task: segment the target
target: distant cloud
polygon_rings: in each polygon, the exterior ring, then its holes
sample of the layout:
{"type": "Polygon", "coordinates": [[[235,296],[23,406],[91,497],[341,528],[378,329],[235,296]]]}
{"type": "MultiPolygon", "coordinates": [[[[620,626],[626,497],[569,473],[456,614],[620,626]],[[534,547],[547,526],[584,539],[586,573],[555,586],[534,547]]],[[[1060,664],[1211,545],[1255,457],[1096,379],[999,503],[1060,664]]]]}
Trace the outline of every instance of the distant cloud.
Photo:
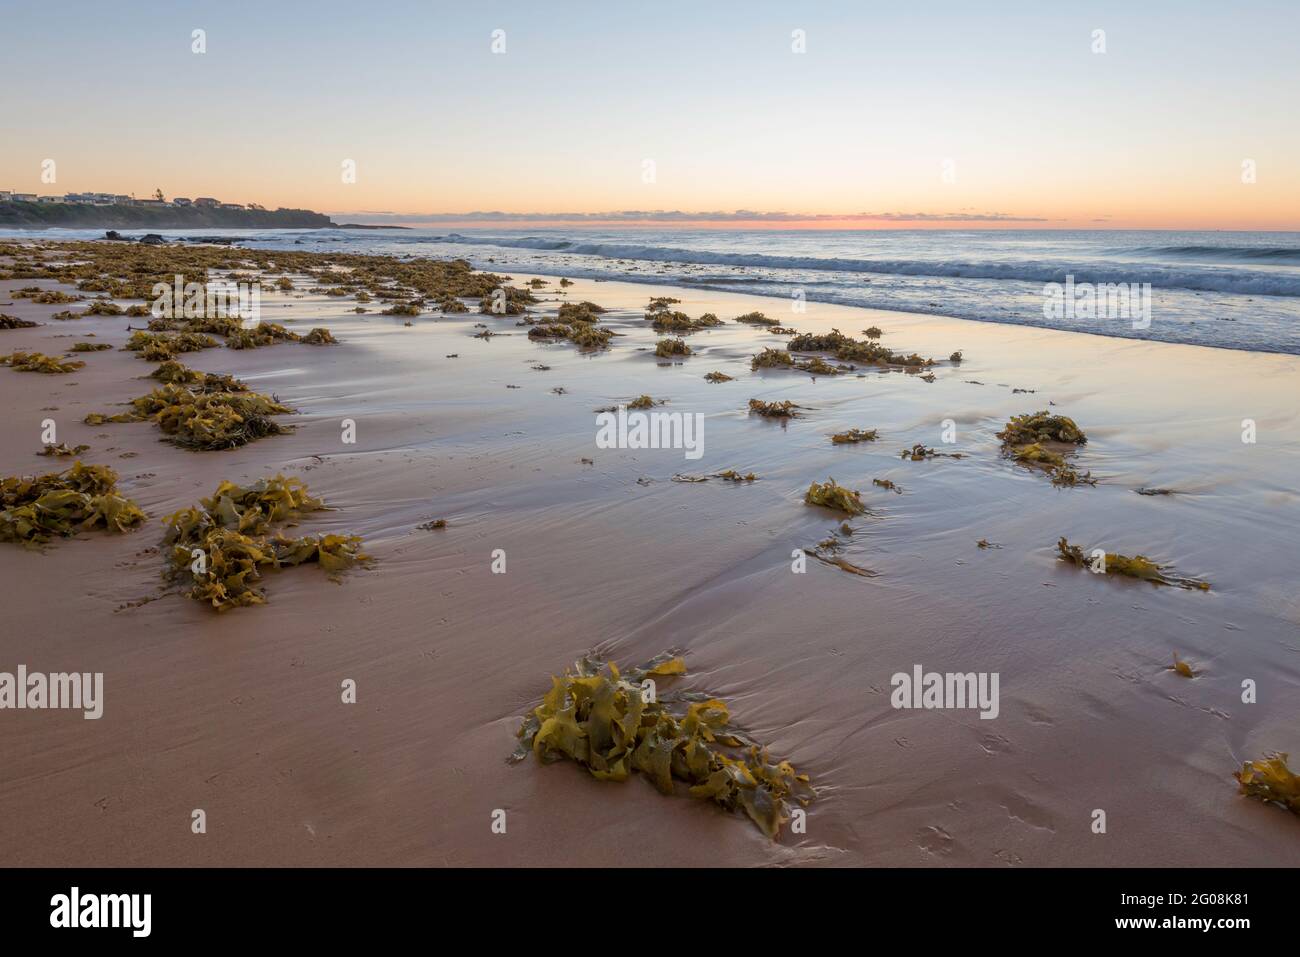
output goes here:
{"type": "Polygon", "coordinates": [[[596,213],[559,212],[551,213],[517,213],[498,211],[475,211],[460,213],[404,214],[384,211],[331,212],[332,218],[361,220],[367,223],[431,224],[477,222],[560,222],[583,223],[650,222],[766,222],[773,223],[858,221],[899,223],[918,222],[930,223],[941,222],[1049,222],[1045,217],[1017,216],[995,212],[956,212],[940,213],[866,212],[839,214],[807,214],[778,211],[766,212],[748,210],[691,212],[676,210],[622,210],[596,213]]]}

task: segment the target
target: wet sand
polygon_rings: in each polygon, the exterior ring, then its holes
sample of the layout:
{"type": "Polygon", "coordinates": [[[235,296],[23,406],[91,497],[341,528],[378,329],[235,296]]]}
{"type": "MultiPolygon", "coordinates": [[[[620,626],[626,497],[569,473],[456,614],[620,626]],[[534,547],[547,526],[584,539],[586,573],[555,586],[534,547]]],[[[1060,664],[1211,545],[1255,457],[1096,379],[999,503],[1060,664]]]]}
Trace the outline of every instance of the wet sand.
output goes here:
{"type": "MultiPolygon", "coordinates": [[[[78,712],[0,712],[0,846],[9,865],[1300,865],[1300,819],[1238,795],[1232,771],[1271,750],[1300,754],[1300,600],[1296,594],[1300,360],[814,304],[798,315],[783,300],[579,279],[566,296],[611,308],[603,322],[623,334],[601,355],[530,341],[513,316],[390,317],[321,296],[263,294],[263,317],[301,331],[327,324],[341,345],[207,350],[181,357],[196,370],[232,373],[300,410],[295,432],[230,451],[194,454],[160,442],[151,423],[83,426],[82,417],[149,391],[152,365],[123,350],[83,355],[87,367],[64,377],[0,370],[0,470],[5,474],[55,471],[72,461],[39,457],[41,419],[56,418],[61,442],[91,445],[83,460],[111,465],[151,522],[131,535],[87,534],[35,552],[0,546],[0,575],[7,584],[0,670],[105,672],[104,718],[86,722],[78,712]],[[506,765],[520,717],[549,686],[548,676],[591,650],[634,664],[670,648],[685,652],[689,686],[728,700],[735,721],[810,776],[819,790],[806,833],[771,842],[745,821],[695,800],[662,797],[644,780],[602,784],[571,763],[506,765]],[[176,594],[160,595],[159,521],[229,480],[248,482],[278,471],[300,476],[336,510],[305,518],[298,533],[357,532],[377,562],[334,583],[310,565],[267,575],[268,605],[218,614],[176,594]],[[881,327],[891,349],[966,360],[936,367],[936,380],[879,370],[831,378],[749,369],[749,356],[785,338],[735,323],[687,337],[696,356],[657,361],[643,310],[650,295],[678,295],[683,312],[731,317],[757,309],[805,332],[881,327]],[[1066,490],[999,457],[996,432],[1010,415],[1049,407],[1088,431],[1079,461],[1101,484],[1066,490]],[[645,394],[706,417],[703,459],[687,461],[680,450],[598,450],[594,409],[645,394]],[[890,676],[920,663],[926,670],[1000,673],[1001,715],[891,708],[890,676]],[[833,476],[870,506],[843,557],[877,573],[865,579],[813,561],[793,575],[791,552],[824,540],[841,517],[802,504],[809,482],[833,476]],[[1206,594],[1090,575],[1056,561],[1060,538],[1154,558],[1214,584],[1206,594]],[[746,414],[753,397],[809,407],[785,425],[746,414]],[[754,484],[671,482],[672,475],[756,471],[754,484]],[[852,427],[880,430],[878,442],[832,447],[828,435],[852,427]],[[917,442],[965,455],[913,463],[897,454],[917,442]],[[1191,681],[1167,670],[1175,651],[1203,673],[1191,681]],[[1241,703],[1242,679],[1258,683],[1258,704],[1241,703]],[[1258,422],[1258,443],[1241,443],[1242,419],[1258,422]],[[207,812],[208,834],[190,833],[194,808],[207,812]],[[340,702],[340,682],[357,681],[358,703],[340,702]],[[356,445],[341,442],[341,420],[356,420],[356,445]],[[491,573],[492,550],[506,550],[507,573],[491,573]],[[491,832],[493,810],[507,811],[507,834],[491,832]],[[1171,497],[1134,494],[1143,485],[1177,489],[1171,497]],[[1107,833],[1092,833],[1093,810],[1106,810],[1107,833]],[[945,418],[956,423],[957,443],[941,444],[945,418]],[[475,340],[478,321],[500,334],[475,340]],[[871,485],[891,478],[902,495],[871,485]],[[736,380],[706,383],[715,369],[736,380]]],[[[0,347],[54,353],[86,335],[121,346],[127,319],[44,320],[66,307],[8,300],[25,281],[0,282],[0,311],[46,324],[0,333],[0,347]]]]}

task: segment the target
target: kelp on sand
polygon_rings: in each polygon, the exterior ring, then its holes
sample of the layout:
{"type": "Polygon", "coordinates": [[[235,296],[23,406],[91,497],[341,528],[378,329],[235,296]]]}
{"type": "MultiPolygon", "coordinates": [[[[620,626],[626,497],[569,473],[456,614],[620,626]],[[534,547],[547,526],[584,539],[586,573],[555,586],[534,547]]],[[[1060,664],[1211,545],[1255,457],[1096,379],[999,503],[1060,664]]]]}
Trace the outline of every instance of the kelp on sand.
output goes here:
{"type": "Polygon", "coordinates": [[[1080,474],[1057,448],[1066,449],[1086,444],[1087,437],[1072,419],[1043,410],[1035,413],[1013,416],[996,436],[1002,440],[1002,455],[1018,463],[1042,470],[1050,476],[1054,485],[1061,487],[1097,484],[1089,472],[1080,474]]]}
{"type": "Polygon", "coordinates": [[[1240,793],[1268,803],[1273,803],[1290,810],[1293,814],[1300,815],[1300,776],[1291,772],[1287,765],[1288,756],[1285,752],[1268,755],[1262,760],[1244,762],[1241,770],[1233,773],[1240,786],[1240,793]]]}
{"type": "Polygon", "coordinates": [[[116,486],[117,474],[108,466],[83,464],[79,461],[66,471],[38,476],[11,476],[0,479],[0,541],[20,543],[31,546],[42,544],[56,537],[69,537],[80,531],[100,528],[115,532],[124,532],[144,522],[145,515],[135,502],[121,495],[116,486]]]}
{"type": "Polygon", "coordinates": [[[88,424],[152,419],[164,435],[164,440],[183,448],[201,451],[235,448],[267,436],[286,433],[291,430],[273,421],[271,416],[294,413],[293,409],[265,395],[247,390],[245,385],[237,380],[225,381],[228,377],[194,372],[175,362],[168,369],[168,375],[177,377],[149,393],[131,401],[132,412],[115,415],[91,414],[84,421],[88,424]],[[181,384],[189,373],[200,378],[181,384]]]}
{"type": "Polygon", "coordinates": [[[6,365],[18,371],[35,372],[46,374],[64,374],[73,372],[85,366],[85,362],[77,360],[66,360],[36,352],[27,352],[18,351],[0,357],[0,365],[6,365]]]}
{"type": "Polygon", "coordinates": [[[1057,543],[1058,557],[1062,560],[1098,574],[1120,575],[1150,582],[1154,585],[1175,586],[1186,589],[1208,591],[1211,585],[1205,581],[1170,574],[1168,566],[1163,566],[1140,554],[1132,557],[1115,553],[1087,554],[1081,546],[1071,545],[1063,535],[1057,543]]]}
{"type": "Polygon", "coordinates": [[[662,794],[674,794],[677,780],[686,783],[691,797],[712,801],[728,811],[743,811],[766,836],[776,841],[783,824],[790,820],[790,800],[806,806],[815,796],[807,775],[797,773],[788,761],[771,764],[766,750],[739,730],[729,727],[730,713],[725,702],[699,693],[662,691],[655,687],[659,680],[687,673],[682,658],[663,655],[641,667],[620,671],[616,664],[584,658],[576,662],[573,671],[552,678],[552,688],[524,719],[517,735],[521,741],[510,762],[525,760],[530,752],[545,764],[568,758],[585,767],[600,781],[624,781],[636,770],[647,776],[662,794]]]}
{"type": "Polygon", "coordinates": [[[273,524],[295,521],[304,514],[327,509],[323,501],[312,496],[303,481],[278,474],[245,487],[224,480],[211,497],[166,518],[163,545],[170,548],[168,578],[189,585],[189,598],[210,604],[215,610],[266,603],[265,593],[258,585],[263,570],[316,562],[332,577],[357,564],[367,564],[371,558],[361,551],[362,540],[356,535],[324,534],[292,538],[270,530],[273,524]]]}

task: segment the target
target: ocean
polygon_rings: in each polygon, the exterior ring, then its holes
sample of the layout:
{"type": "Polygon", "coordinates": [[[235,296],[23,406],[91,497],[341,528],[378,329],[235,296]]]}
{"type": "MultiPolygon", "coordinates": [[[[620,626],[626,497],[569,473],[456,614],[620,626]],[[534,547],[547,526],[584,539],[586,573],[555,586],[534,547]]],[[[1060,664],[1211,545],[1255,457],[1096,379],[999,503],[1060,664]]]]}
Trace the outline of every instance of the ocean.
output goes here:
{"type": "MultiPolygon", "coordinates": [[[[480,268],[700,287],[776,297],[771,314],[784,319],[797,299],[1069,330],[1095,334],[1246,350],[1300,354],[1300,232],[1045,230],[730,230],[582,226],[562,227],[377,230],[170,231],[171,236],[241,236],[249,246],[465,258],[480,268]],[[1050,285],[1071,281],[1077,291],[1091,284],[1149,284],[1149,322],[1134,322],[1129,316],[1093,315],[1086,310],[1044,310],[1050,285]]],[[[9,237],[88,238],[103,235],[99,229],[0,232],[9,237]]]]}

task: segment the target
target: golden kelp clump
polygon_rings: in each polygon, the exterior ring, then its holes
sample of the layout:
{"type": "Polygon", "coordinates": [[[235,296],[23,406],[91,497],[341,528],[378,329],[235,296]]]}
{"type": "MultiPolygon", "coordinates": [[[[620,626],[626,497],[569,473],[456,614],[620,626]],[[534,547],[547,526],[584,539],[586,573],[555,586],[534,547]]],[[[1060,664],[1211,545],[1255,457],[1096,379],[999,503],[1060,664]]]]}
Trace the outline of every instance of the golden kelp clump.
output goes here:
{"type": "Polygon", "coordinates": [[[787,344],[787,349],[792,352],[821,352],[830,353],[843,362],[859,362],[882,367],[896,366],[914,370],[934,365],[933,359],[925,359],[914,353],[910,355],[895,352],[876,342],[861,342],[843,334],[837,329],[832,329],[830,333],[821,335],[807,333],[794,336],[787,344]]]}
{"type": "Polygon", "coordinates": [[[1268,803],[1275,803],[1300,816],[1300,776],[1291,772],[1287,766],[1288,755],[1283,753],[1269,755],[1263,760],[1244,762],[1241,771],[1233,773],[1239,784],[1241,793],[1268,803]]]}
{"type": "Polygon", "coordinates": [[[852,366],[832,366],[819,356],[798,359],[787,351],[767,347],[761,353],[751,358],[751,370],[763,368],[784,368],[802,371],[815,375],[837,375],[854,370],[852,366]]]}
{"type": "Polygon", "coordinates": [[[251,328],[239,328],[231,330],[227,335],[226,348],[241,349],[258,348],[288,341],[300,341],[302,337],[282,325],[263,320],[251,328]]]}
{"type": "Polygon", "coordinates": [[[707,313],[695,320],[683,312],[669,309],[666,305],[660,308],[655,307],[656,300],[652,300],[651,310],[646,312],[644,318],[651,323],[653,329],[658,332],[672,332],[682,334],[689,334],[703,329],[722,325],[722,321],[713,314],[707,313]]]}
{"type": "Polygon", "coordinates": [[[733,377],[719,371],[713,371],[704,376],[705,380],[711,383],[719,383],[729,381],[733,381],[733,377]]]}
{"type": "Polygon", "coordinates": [[[655,351],[655,355],[659,357],[688,356],[692,354],[691,348],[680,338],[673,339],[663,339],[658,342],[655,351]]]}
{"type": "Polygon", "coordinates": [[[57,290],[46,290],[33,286],[12,291],[9,295],[14,299],[27,299],[34,303],[43,304],[63,304],[78,301],[83,297],[70,294],[57,290]]]}
{"type": "Polygon", "coordinates": [[[852,428],[844,432],[833,434],[831,440],[833,444],[854,444],[862,442],[872,442],[878,439],[878,429],[865,430],[856,428],[852,428]]]}
{"type": "Polygon", "coordinates": [[[36,352],[16,351],[8,355],[0,356],[0,365],[6,365],[18,371],[33,372],[48,374],[63,374],[70,373],[85,366],[85,362],[77,360],[65,360],[36,352]]]}
{"type": "Polygon", "coordinates": [[[98,528],[122,533],[144,521],[145,515],[136,503],[120,495],[116,487],[117,475],[112,469],[101,465],[85,465],[79,461],[66,471],[36,477],[12,476],[0,479],[0,540],[32,546],[47,542],[54,537],[69,537],[80,531],[98,528]]]}
{"type": "Polygon", "coordinates": [[[299,340],[304,344],[314,345],[333,344],[337,344],[338,340],[333,336],[329,329],[317,326],[299,340]]]}
{"type": "Polygon", "coordinates": [[[527,312],[526,306],[540,302],[530,290],[511,286],[502,286],[482,296],[479,306],[479,312],[483,314],[505,315],[510,316],[521,315],[527,312]]]}
{"type": "Polygon", "coordinates": [[[110,343],[94,343],[82,341],[74,344],[71,348],[71,352],[96,352],[109,350],[113,348],[110,343]]]}
{"type": "Polygon", "coordinates": [[[691,797],[712,801],[729,811],[743,811],[763,833],[775,841],[790,816],[789,800],[805,806],[815,797],[807,775],[797,773],[787,760],[772,765],[765,749],[729,725],[731,712],[723,701],[702,695],[652,690],[647,681],[686,674],[681,658],[662,656],[643,666],[622,672],[613,662],[603,665],[586,657],[575,663],[574,671],[552,679],[552,688],[524,719],[518,733],[520,744],[510,761],[521,761],[532,752],[543,764],[569,758],[587,768],[598,781],[624,781],[636,770],[647,776],[663,795],[675,793],[675,780],[685,782],[691,797]]]}
{"type": "Polygon", "coordinates": [[[138,419],[151,418],[173,445],[194,450],[214,450],[238,447],[260,438],[290,431],[272,420],[269,416],[289,414],[295,411],[267,396],[254,392],[197,392],[176,383],[167,383],[154,391],[130,402],[138,419]]]}
{"type": "Polygon", "coordinates": [[[361,539],[353,535],[326,534],[290,539],[278,531],[271,535],[271,525],[295,520],[307,513],[326,509],[324,502],[312,496],[302,480],[277,475],[245,487],[223,480],[211,497],[200,501],[200,507],[184,509],[166,518],[163,545],[170,548],[167,578],[189,585],[189,596],[220,611],[233,607],[265,603],[266,595],[258,585],[263,569],[317,562],[332,577],[355,565],[371,561],[361,550],[361,539]]]}
{"type": "Polygon", "coordinates": [[[1028,445],[1009,447],[1004,447],[1004,454],[1022,464],[1042,469],[1050,475],[1055,486],[1097,485],[1090,472],[1080,474],[1063,455],[1035,442],[1028,445]]]}
{"type": "Polygon", "coordinates": [[[781,418],[801,417],[798,409],[803,408],[788,400],[777,402],[768,402],[757,399],[750,399],[748,405],[749,412],[766,417],[781,418]]]}
{"type": "Polygon", "coordinates": [[[557,321],[564,324],[568,324],[576,322],[597,322],[599,315],[608,312],[605,308],[586,300],[575,303],[564,303],[559,308],[557,321]]]}
{"type": "Polygon", "coordinates": [[[231,375],[199,372],[190,368],[175,360],[166,360],[153,370],[150,377],[166,383],[172,383],[187,386],[191,391],[204,393],[217,392],[248,392],[248,385],[231,375]]]}
{"type": "Polygon", "coordinates": [[[779,326],[779,320],[769,318],[760,312],[752,312],[734,318],[733,321],[737,323],[765,326],[779,326]]]}
{"type": "Polygon", "coordinates": [[[757,370],[761,368],[786,368],[793,367],[795,361],[793,356],[785,351],[772,348],[765,348],[761,353],[751,358],[751,370],[757,370]]]}
{"type": "Polygon", "coordinates": [[[1087,442],[1086,436],[1073,420],[1066,416],[1054,415],[1044,410],[1039,412],[1012,417],[997,435],[1006,445],[1015,446],[1052,441],[1065,444],[1081,445],[1087,442]]]}
{"type": "Polygon", "coordinates": [[[1103,555],[1086,554],[1081,546],[1071,545],[1063,535],[1057,543],[1058,557],[1062,560],[1099,574],[1120,575],[1147,581],[1155,585],[1175,586],[1193,590],[1209,590],[1211,586],[1205,581],[1168,574],[1168,568],[1157,563],[1142,555],[1130,556],[1108,552],[1103,555]]]}
{"type": "Polygon", "coordinates": [[[74,447],[69,447],[64,441],[57,444],[46,443],[41,451],[36,454],[47,457],[70,457],[79,455],[88,450],[90,446],[83,444],[79,444],[74,447]]]}
{"type": "Polygon", "coordinates": [[[867,510],[860,498],[860,493],[838,485],[832,477],[825,483],[812,482],[805,495],[806,504],[824,507],[851,515],[862,514],[867,510]]]}
{"type": "Polygon", "coordinates": [[[569,340],[583,350],[594,350],[607,347],[614,334],[611,330],[598,327],[599,316],[607,310],[587,300],[579,303],[567,303],[560,306],[559,313],[555,319],[532,326],[528,334],[532,340],[569,340]]]}
{"type": "Polygon", "coordinates": [[[161,362],[173,358],[176,354],[196,351],[219,346],[218,341],[206,334],[193,332],[172,333],[152,332],[137,330],[132,333],[123,349],[134,351],[147,361],[161,362]]]}
{"type": "Polygon", "coordinates": [[[40,324],[34,321],[20,319],[6,314],[0,313],[0,329],[11,329],[36,327],[40,324]]]}

